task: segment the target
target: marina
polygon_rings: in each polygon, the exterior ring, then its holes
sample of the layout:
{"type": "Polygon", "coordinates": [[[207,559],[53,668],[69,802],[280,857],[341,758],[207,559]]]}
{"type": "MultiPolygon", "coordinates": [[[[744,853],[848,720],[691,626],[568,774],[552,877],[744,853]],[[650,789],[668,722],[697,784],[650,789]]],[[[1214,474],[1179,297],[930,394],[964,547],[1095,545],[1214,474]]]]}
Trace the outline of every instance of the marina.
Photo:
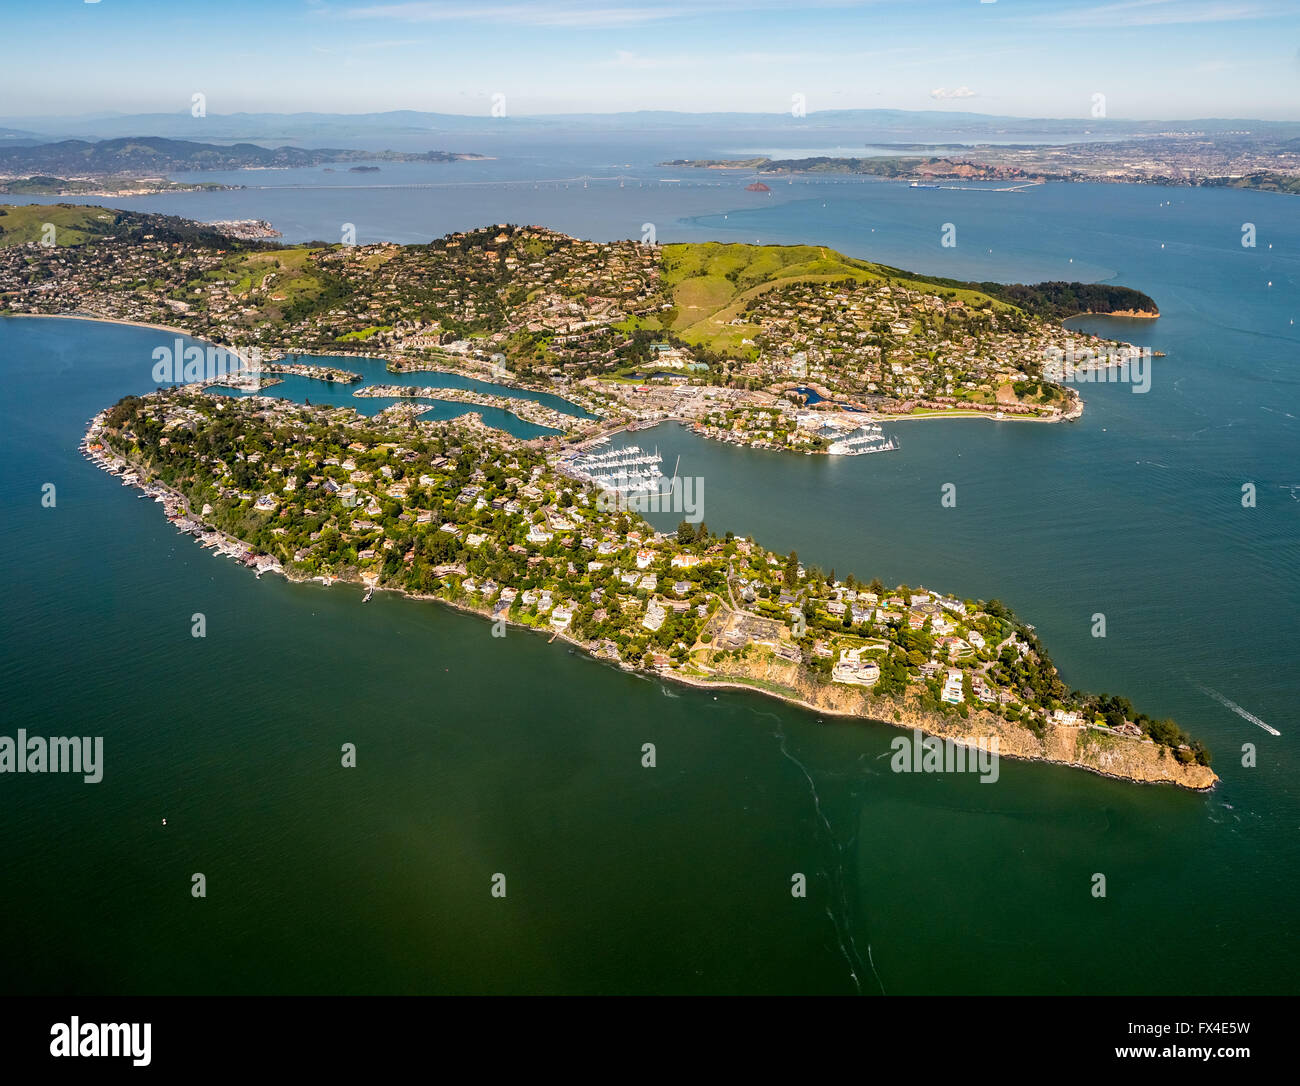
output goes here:
{"type": "Polygon", "coordinates": [[[848,435],[832,443],[827,450],[829,455],[852,456],[899,450],[898,438],[890,434],[887,438],[879,424],[870,423],[856,429],[848,435]]]}
{"type": "Polygon", "coordinates": [[[651,453],[634,445],[610,449],[561,461],[560,468],[580,481],[587,482],[605,491],[614,491],[624,495],[657,493],[663,490],[667,479],[661,469],[662,457],[657,448],[651,453]]]}

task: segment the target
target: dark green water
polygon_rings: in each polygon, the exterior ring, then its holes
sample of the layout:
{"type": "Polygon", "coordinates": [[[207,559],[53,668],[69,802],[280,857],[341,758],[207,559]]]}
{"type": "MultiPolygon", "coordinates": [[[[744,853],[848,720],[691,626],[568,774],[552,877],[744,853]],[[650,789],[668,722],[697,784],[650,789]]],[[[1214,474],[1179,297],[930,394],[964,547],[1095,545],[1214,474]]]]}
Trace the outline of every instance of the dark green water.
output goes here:
{"type": "MultiPolygon", "coordinates": [[[[1071,685],[1122,692],[1152,714],[1173,716],[1212,747],[1223,785],[1209,796],[1125,784],[1062,768],[1003,762],[999,782],[889,772],[889,727],[830,722],[755,695],[697,693],[626,675],[517,630],[495,640],[487,623],[428,604],[260,579],[175,534],[157,507],[83,461],[74,448],[90,415],[127,392],[147,391],[157,332],[66,321],[0,320],[3,594],[0,616],[0,733],[104,735],[105,780],[0,775],[0,987],[9,992],[1293,992],[1300,865],[1294,670],[1299,564],[1296,339],[1278,331],[1297,286],[1295,256],[1269,258],[1285,295],[1266,298],[1232,270],[1237,254],[1208,247],[1174,267],[1135,264],[1125,279],[1159,297],[1166,316],[1132,336],[1168,352],[1145,396],[1114,385],[1083,390],[1090,410],[1077,426],[900,423],[901,453],[844,460],[779,456],[702,442],[674,426],[642,435],[704,480],[705,520],[838,570],[1005,600],[1037,627],[1071,685]],[[1211,699],[1199,687],[1216,689],[1283,732],[1276,739],[1211,699]],[[1258,509],[1240,508],[1240,484],[1258,483],[1258,509]],[[939,506],[941,483],[957,483],[957,509],[939,506]],[[1108,638],[1088,635],[1093,612],[1108,614],[1108,638]],[[339,767],[342,743],[358,745],[358,768],[339,767]],[[1240,766],[1241,743],[1259,746],[1258,768],[1240,766]],[[792,873],[807,874],[808,899],[790,897],[792,873]],[[642,743],[657,744],[658,768],[640,767],[642,743]],[[192,873],[207,875],[207,899],[190,898],[192,873]],[[207,615],[207,639],[190,637],[192,613],[207,615]],[[1107,875],[1108,897],[1090,896],[1092,873],[1107,875]],[[40,507],[44,482],[57,484],[57,508],[40,507]],[[507,898],[489,895],[494,873],[507,875],[507,898]]],[[[1273,235],[1295,253],[1300,231],[1273,235]]]]}

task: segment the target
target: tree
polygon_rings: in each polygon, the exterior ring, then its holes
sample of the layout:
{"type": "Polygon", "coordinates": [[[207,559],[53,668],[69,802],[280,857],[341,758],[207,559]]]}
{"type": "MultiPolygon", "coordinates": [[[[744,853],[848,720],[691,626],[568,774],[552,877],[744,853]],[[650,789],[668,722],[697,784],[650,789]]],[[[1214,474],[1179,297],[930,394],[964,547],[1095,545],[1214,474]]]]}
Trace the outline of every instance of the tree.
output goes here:
{"type": "Polygon", "coordinates": [[[696,538],[696,530],[687,520],[683,519],[679,524],[676,532],[677,540],[680,545],[687,546],[694,542],[696,538]]]}
{"type": "Polygon", "coordinates": [[[797,584],[799,563],[796,551],[791,551],[787,559],[784,572],[784,581],[786,586],[793,589],[797,584]]]}

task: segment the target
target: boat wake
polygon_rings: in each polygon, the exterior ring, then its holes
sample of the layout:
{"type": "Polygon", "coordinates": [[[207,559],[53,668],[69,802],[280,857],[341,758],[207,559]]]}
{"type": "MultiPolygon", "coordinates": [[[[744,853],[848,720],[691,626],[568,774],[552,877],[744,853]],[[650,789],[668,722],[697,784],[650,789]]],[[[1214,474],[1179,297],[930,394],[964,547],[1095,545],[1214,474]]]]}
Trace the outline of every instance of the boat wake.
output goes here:
{"type": "Polygon", "coordinates": [[[1280,732],[1256,716],[1218,692],[1206,686],[1198,684],[1198,688],[1207,695],[1247,721],[1256,725],[1274,736],[1281,736],[1280,732]]]}
{"type": "MultiPolygon", "coordinates": [[[[785,732],[778,719],[778,726],[774,734],[778,740],[780,753],[798,768],[808,783],[816,815],[825,829],[834,861],[827,873],[831,898],[831,902],[826,905],[825,911],[835,933],[839,948],[849,968],[849,973],[858,994],[862,994],[860,973],[864,972],[862,960],[854,939],[852,927],[852,913],[842,858],[851,842],[842,845],[838,842],[833,828],[822,805],[814,778],[806,766],[788,750],[785,732]],[[838,915],[832,905],[839,905],[838,915]]],[[[883,996],[885,990],[872,961],[868,961],[869,966],[883,996]]],[[[868,941],[868,954],[870,959],[870,945],[868,941]]]]}

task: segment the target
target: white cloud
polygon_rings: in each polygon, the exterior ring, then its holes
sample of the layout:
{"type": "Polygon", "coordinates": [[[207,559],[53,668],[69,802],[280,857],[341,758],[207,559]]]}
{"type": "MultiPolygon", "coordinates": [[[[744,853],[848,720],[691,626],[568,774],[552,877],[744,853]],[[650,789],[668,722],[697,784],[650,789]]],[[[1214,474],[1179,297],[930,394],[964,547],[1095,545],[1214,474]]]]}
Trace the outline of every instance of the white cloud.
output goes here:
{"type": "Polygon", "coordinates": [[[613,58],[599,62],[599,67],[610,68],[645,70],[656,70],[668,68],[678,68],[688,66],[691,62],[690,58],[681,56],[669,57],[655,57],[643,56],[630,51],[618,50],[613,58]]]}
{"type": "Polygon", "coordinates": [[[1229,22],[1263,19],[1294,13],[1292,3],[1281,4],[1274,0],[1245,0],[1239,3],[1232,0],[1122,0],[1098,6],[1055,12],[1042,16],[1039,21],[1062,27],[1094,27],[1098,28],[1229,22]]]}
{"type": "Polygon", "coordinates": [[[616,28],[675,18],[691,13],[691,8],[653,7],[620,7],[607,3],[602,5],[582,2],[552,3],[544,4],[506,3],[471,6],[460,3],[446,3],[439,0],[414,0],[410,2],[351,8],[344,13],[350,19],[392,19],[413,22],[454,22],[481,21],[578,29],[616,28]]]}
{"type": "MultiPolygon", "coordinates": [[[[505,24],[542,26],[572,29],[610,29],[712,14],[733,14],[741,16],[754,11],[782,11],[788,8],[788,0],[697,0],[659,5],[640,0],[625,4],[617,0],[550,0],[544,3],[532,3],[521,0],[500,0],[496,3],[470,5],[458,0],[406,0],[406,2],[350,7],[341,14],[347,19],[392,19],[413,22],[452,22],[487,21],[505,24]]],[[[806,0],[806,6],[821,9],[850,9],[862,6],[862,0],[806,0]]]]}
{"type": "Polygon", "coordinates": [[[976,92],[964,85],[955,89],[937,88],[930,92],[930,97],[941,100],[956,99],[976,97],[976,92]]]}

